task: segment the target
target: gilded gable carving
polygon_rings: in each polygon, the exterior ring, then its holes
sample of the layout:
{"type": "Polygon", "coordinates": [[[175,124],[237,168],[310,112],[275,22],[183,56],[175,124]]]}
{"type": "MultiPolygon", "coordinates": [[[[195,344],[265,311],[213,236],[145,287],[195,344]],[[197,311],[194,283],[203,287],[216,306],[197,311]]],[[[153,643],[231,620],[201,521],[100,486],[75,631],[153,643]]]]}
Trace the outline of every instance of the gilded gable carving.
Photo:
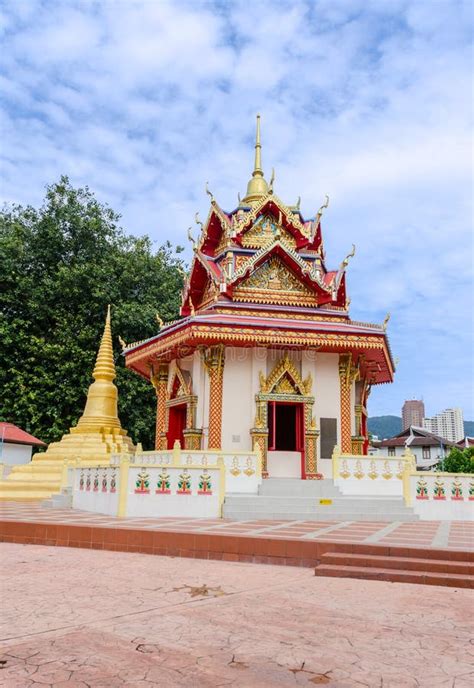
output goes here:
{"type": "Polygon", "coordinates": [[[260,303],[276,303],[284,305],[298,305],[317,306],[317,296],[307,285],[303,284],[295,274],[277,257],[273,257],[254,271],[234,292],[234,299],[238,301],[252,301],[260,303]]]}
{"type": "Polygon", "coordinates": [[[260,372],[260,391],[264,394],[292,394],[307,395],[311,394],[312,386],[312,377],[310,375],[304,380],[293,362],[289,358],[287,353],[282,360],[276,364],[274,368],[268,377],[260,372]]]}
{"type": "Polygon", "coordinates": [[[293,236],[285,229],[281,227],[272,215],[267,214],[259,217],[247,232],[242,236],[242,245],[247,248],[260,248],[270,243],[279,236],[281,241],[292,248],[296,248],[296,242],[293,236]]]}

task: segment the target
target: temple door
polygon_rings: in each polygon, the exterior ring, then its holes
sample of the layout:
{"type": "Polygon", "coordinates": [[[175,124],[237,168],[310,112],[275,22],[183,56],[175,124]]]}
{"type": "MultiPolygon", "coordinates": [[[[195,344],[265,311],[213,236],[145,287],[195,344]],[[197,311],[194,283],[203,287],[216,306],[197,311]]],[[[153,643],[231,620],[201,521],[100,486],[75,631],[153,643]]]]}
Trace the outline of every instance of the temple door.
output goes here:
{"type": "Polygon", "coordinates": [[[168,449],[172,449],[176,440],[180,440],[181,447],[184,447],[184,436],[183,432],[186,427],[186,417],[187,409],[186,404],[169,407],[169,421],[167,439],[168,449]]]}

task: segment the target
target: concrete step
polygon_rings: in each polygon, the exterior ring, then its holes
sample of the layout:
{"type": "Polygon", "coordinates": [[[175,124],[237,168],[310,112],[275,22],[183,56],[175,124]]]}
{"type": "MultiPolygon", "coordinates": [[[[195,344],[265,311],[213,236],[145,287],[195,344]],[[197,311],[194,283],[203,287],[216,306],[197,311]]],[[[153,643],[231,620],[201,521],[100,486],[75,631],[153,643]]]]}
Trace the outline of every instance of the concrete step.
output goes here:
{"type": "Polygon", "coordinates": [[[382,511],[380,512],[362,513],[358,512],[344,512],[310,511],[306,512],[258,511],[235,511],[227,509],[224,504],[223,517],[236,521],[245,520],[277,520],[322,522],[327,521],[353,521],[376,522],[391,522],[395,521],[406,522],[418,521],[419,517],[408,510],[407,511],[393,514],[388,514],[382,511]]]}
{"type": "MultiPolygon", "coordinates": [[[[314,498],[287,496],[265,496],[230,493],[226,497],[226,501],[239,505],[247,505],[258,504],[266,506],[281,505],[290,505],[299,504],[312,507],[321,503],[320,499],[314,498]]],[[[360,509],[371,508],[380,508],[381,503],[388,508],[403,506],[404,502],[402,497],[384,498],[340,497],[330,500],[331,503],[324,505],[329,508],[337,506],[342,508],[346,505],[350,505],[360,509]]]]}
{"type": "Polygon", "coordinates": [[[326,496],[329,498],[332,496],[342,496],[341,492],[334,484],[333,480],[326,479],[318,481],[314,480],[288,479],[271,478],[263,480],[258,493],[263,496],[298,496],[317,497],[326,496]]]}
{"type": "Polygon", "coordinates": [[[330,577],[353,578],[368,580],[375,580],[395,582],[401,582],[462,588],[474,588],[474,576],[463,574],[435,572],[416,570],[404,570],[389,568],[382,568],[368,567],[362,566],[321,564],[315,568],[315,575],[321,577],[330,577]]]}
{"type": "Polygon", "coordinates": [[[358,568],[367,568],[390,569],[408,571],[422,571],[432,573],[450,573],[468,576],[474,576],[474,563],[467,561],[458,561],[450,559],[432,559],[417,557],[393,556],[336,552],[331,552],[323,555],[322,560],[322,565],[343,566],[354,566],[358,568]]]}

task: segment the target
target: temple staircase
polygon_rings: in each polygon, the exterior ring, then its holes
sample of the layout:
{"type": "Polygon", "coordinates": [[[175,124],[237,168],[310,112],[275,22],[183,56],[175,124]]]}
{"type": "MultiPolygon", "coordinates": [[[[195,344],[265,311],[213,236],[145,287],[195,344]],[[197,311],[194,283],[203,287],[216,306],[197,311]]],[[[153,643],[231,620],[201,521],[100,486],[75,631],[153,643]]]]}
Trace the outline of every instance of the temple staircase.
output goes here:
{"type": "Polygon", "coordinates": [[[376,554],[376,548],[358,544],[351,547],[352,552],[328,552],[323,555],[319,564],[315,569],[315,575],[323,577],[337,577],[412,583],[474,589],[474,565],[468,552],[458,551],[424,549],[419,547],[415,549],[391,547],[389,549],[381,547],[380,554],[376,554]]]}
{"type": "Polygon", "coordinates": [[[344,496],[334,484],[333,480],[307,481],[298,479],[276,478],[268,478],[262,482],[257,495],[239,494],[235,493],[226,495],[223,510],[223,517],[235,520],[257,520],[261,519],[286,520],[331,521],[413,521],[418,520],[412,509],[405,506],[403,497],[344,496]]]}

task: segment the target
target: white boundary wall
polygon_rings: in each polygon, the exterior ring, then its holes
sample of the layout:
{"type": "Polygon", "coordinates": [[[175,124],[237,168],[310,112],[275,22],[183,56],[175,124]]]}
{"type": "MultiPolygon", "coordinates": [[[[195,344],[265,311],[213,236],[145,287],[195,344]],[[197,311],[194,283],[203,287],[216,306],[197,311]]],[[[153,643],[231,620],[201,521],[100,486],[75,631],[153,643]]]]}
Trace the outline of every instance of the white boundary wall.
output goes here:
{"type": "Polygon", "coordinates": [[[410,501],[415,513],[419,515],[422,520],[474,521],[474,474],[458,474],[438,472],[419,472],[410,476],[410,501]]]}

